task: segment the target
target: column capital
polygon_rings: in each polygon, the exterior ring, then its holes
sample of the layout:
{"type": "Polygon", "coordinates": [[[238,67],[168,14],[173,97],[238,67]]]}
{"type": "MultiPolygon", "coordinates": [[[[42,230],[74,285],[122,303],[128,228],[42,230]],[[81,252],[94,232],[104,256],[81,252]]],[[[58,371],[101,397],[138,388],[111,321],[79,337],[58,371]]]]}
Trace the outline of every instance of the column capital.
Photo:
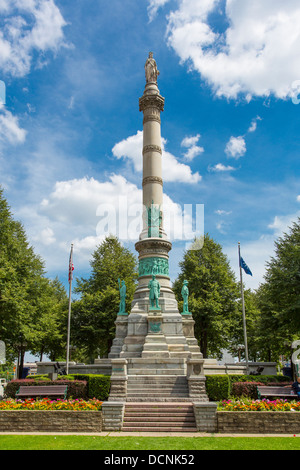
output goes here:
{"type": "Polygon", "coordinates": [[[161,95],[157,94],[150,95],[144,94],[139,100],[139,110],[143,112],[146,108],[153,107],[154,107],[160,110],[158,111],[163,111],[164,109],[164,104],[165,100],[161,95]]]}

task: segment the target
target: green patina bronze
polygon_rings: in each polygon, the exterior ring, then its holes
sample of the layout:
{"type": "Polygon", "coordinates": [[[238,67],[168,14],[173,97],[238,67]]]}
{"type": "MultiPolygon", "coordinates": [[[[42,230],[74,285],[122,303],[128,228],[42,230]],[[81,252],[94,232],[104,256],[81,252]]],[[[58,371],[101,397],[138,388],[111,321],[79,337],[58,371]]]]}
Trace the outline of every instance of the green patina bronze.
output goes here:
{"type": "Polygon", "coordinates": [[[153,204],[153,200],[151,206],[147,208],[148,220],[148,237],[150,238],[154,237],[157,238],[161,237],[160,231],[159,229],[161,228],[162,224],[162,213],[158,204],[153,204]]]}
{"type": "Polygon", "coordinates": [[[188,285],[188,281],[186,280],[184,280],[183,285],[181,292],[181,294],[183,298],[183,310],[182,315],[191,315],[191,313],[189,311],[188,306],[189,290],[187,286],[188,285]]]}
{"type": "Polygon", "coordinates": [[[161,330],[161,323],[159,322],[151,322],[150,325],[150,331],[154,333],[159,333],[161,330]]]}
{"type": "Polygon", "coordinates": [[[139,261],[139,277],[143,276],[156,275],[164,276],[169,277],[169,264],[167,259],[159,257],[150,257],[148,258],[144,258],[139,261]]]}
{"type": "Polygon", "coordinates": [[[127,313],[125,311],[126,289],[126,285],[124,280],[120,281],[120,279],[118,279],[119,288],[120,296],[120,302],[118,315],[127,315],[127,313]]]}
{"type": "Polygon", "coordinates": [[[150,310],[153,308],[154,309],[159,309],[159,304],[160,288],[160,284],[155,275],[152,275],[152,279],[149,282],[148,286],[149,290],[150,310]]]}

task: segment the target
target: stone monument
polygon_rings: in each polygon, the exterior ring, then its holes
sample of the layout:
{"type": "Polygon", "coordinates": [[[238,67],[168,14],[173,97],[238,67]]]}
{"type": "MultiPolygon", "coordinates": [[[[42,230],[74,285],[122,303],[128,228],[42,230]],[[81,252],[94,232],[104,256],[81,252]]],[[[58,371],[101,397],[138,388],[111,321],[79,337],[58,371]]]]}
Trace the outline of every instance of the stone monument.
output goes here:
{"type": "Polygon", "coordinates": [[[188,294],[187,281],[184,282],[182,293],[184,300],[183,314],[179,312],[176,298],[171,286],[169,274],[169,253],[172,247],[164,228],[163,205],[162,150],[161,139],[161,113],[164,109],[164,99],[160,94],[157,83],[159,72],[151,51],[145,65],[146,84],[143,95],[139,100],[139,108],[143,115],[143,148],[142,152],[143,164],[143,227],[135,247],[139,255],[139,270],[138,285],[135,292],[130,311],[127,316],[121,307],[116,322],[116,336],[109,356],[112,366],[112,385],[109,401],[137,399],[134,395],[131,399],[127,387],[131,383],[143,385],[147,377],[155,377],[163,385],[164,380],[173,378],[174,384],[179,378],[186,380],[187,385],[186,394],[182,399],[204,402],[208,401],[205,389],[205,378],[203,370],[203,358],[194,335],[194,320],[188,309],[188,294]]]}
{"type": "MultiPolygon", "coordinates": [[[[162,431],[191,430],[206,432],[214,432],[216,428],[216,403],[209,402],[205,387],[204,360],[194,335],[194,321],[188,306],[189,291],[186,280],[183,284],[181,294],[183,298],[183,313],[179,312],[178,305],[170,283],[169,270],[169,255],[172,245],[164,229],[161,129],[161,113],[164,109],[164,99],[160,94],[157,83],[159,72],[151,51],[145,63],[145,73],[146,83],[143,95],[139,100],[139,108],[143,115],[143,148],[142,152],[143,164],[143,227],[135,247],[139,255],[139,270],[138,283],[131,306],[130,312],[126,312],[125,302],[126,296],[126,283],[118,279],[120,302],[116,322],[116,331],[112,346],[107,359],[96,359],[94,364],[73,366],[72,372],[111,374],[111,386],[108,400],[102,404],[103,429],[107,431],[126,430],[162,431]],[[132,411],[142,412],[142,418],[132,418],[132,411]],[[185,419],[188,413],[194,415],[194,422],[185,419]],[[145,418],[149,425],[145,427],[145,418]]],[[[38,373],[45,373],[46,363],[40,363],[38,373]]]]}

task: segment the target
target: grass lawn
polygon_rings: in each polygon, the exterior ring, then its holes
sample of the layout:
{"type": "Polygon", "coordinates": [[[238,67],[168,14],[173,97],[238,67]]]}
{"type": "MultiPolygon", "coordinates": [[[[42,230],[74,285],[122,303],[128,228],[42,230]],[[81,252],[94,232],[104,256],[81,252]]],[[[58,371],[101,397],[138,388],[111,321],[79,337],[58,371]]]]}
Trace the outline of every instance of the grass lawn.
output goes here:
{"type": "Polygon", "coordinates": [[[136,436],[121,437],[99,436],[81,436],[67,435],[63,436],[59,435],[2,435],[0,438],[0,450],[134,450],[175,450],[179,451],[186,450],[266,450],[300,450],[300,437],[221,437],[217,436],[193,437],[144,437],[136,436]]]}

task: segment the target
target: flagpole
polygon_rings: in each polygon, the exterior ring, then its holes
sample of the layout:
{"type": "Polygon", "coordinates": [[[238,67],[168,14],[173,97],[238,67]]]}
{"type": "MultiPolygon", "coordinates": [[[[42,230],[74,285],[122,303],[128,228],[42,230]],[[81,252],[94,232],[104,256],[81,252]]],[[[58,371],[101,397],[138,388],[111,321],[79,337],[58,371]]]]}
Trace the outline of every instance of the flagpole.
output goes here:
{"type": "Polygon", "coordinates": [[[246,367],[247,373],[247,375],[249,370],[248,361],[248,348],[247,341],[246,322],[245,310],[244,293],[243,285],[242,270],[241,263],[240,246],[240,242],[238,242],[238,252],[239,258],[240,278],[241,293],[242,303],[243,323],[244,338],[245,352],[246,367]]]}
{"type": "Polygon", "coordinates": [[[73,255],[73,244],[71,244],[71,248],[69,264],[69,300],[68,319],[67,340],[67,347],[66,368],[66,373],[68,376],[69,368],[69,359],[70,339],[70,333],[71,313],[71,303],[72,283],[72,275],[73,255]]]}

